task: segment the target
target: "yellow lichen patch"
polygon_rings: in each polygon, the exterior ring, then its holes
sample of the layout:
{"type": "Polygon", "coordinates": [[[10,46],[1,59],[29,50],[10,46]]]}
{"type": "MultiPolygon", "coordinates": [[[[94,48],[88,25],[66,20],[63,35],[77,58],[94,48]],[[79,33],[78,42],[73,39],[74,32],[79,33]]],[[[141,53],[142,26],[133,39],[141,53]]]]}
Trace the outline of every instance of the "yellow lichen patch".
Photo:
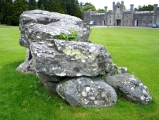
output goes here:
{"type": "Polygon", "coordinates": [[[93,54],[91,55],[93,60],[97,57],[97,54],[93,54]]]}
{"type": "Polygon", "coordinates": [[[65,55],[74,56],[76,58],[74,59],[79,59],[84,60],[86,56],[79,51],[80,50],[75,49],[71,49],[67,47],[63,50],[63,53],[67,54],[65,55]]]}
{"type": "Polygon", "coordinates": [[[91,66],[95,67],[98,66],[98,65],[95,61],[91,66]]]}

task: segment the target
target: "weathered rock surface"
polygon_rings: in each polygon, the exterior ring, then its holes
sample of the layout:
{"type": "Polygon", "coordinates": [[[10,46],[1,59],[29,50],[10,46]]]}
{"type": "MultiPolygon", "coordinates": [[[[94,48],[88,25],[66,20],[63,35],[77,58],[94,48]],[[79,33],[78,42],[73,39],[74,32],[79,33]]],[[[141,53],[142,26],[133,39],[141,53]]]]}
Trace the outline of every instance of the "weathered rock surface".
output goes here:
{"type": "Polygon", "coordinates": [[[71,80],[62,82],[58,84],[56,89],[58,94],[64,99],[66,99],[66,100],[70,105],[75,106],[91,107],[95,108],[106,107],[110,107],[115,105],[117,100],[117,96],[115,90],[110,86],[103,81],[105,80],[95,78],[81,77],[77,78],[75,78],[71,80]]]}
{"type": "Polygon", "coordinates": [[[68,76],[72,77],[79,76],[92,76],[103,75],[107,72],[111,71],[113,68],[112,59],[111,61],[110,55],[106,50],[104,46],[100,45],[96,45],[91,43],[81,42],[75,42],[56,40],[50,40],[52,41],[38,42],[32,43],[30,47],[34,62],[35,68],[36,73],[43,73],[52,76],[68,76]]]}
{"type": "Polygon", "coordinates": [[[25,61],[19,65],[16,69],[16,70],[20,72],[25,73],[35,74],[34,65],[33,67],[32,57],[31,53],[29,49],[27,49],[26,52],[25,61]]]}
{"type": "Polygon", "coordinates": [[[39,10],[33,10],[31,11],[26,11],[21,14],[20,18],[19,22],[20,20],[19,28],[21,32],[20,43],[20,45],[28,48],[26,58],[24,62],[17,68],[17,72],[18,71],[25,73],[30,73],[35,74],[35,72],[32,61],[32,56],[30,51],[30,47],[31,43],[41,41],[46,41],[50,39],[54,39],[55,38],[61,34],[71,34],[70,31],[71,30],[75,30],[78,34],[76,41],[86,42],[90,42],[88,39],[89,36],[91,31],[89,26],[85,24],[82,20],[76,17],[64,14],[57,13],[55,12],[51,12],[39,10]]]}
{"type": "Polygon", "coordinates": [[[46,41],[47,39],[51,39],[55,38],[59,35],[63,33],[64,34],[71,34],[70,31],[70,30],[74,30],[78,32],[78,36],[76,41],[81,41],[86,42],[90,41],[88,39],[91,29],[90,31],[90,27],[85,24],[84,23],[82,20],[76,17],[64,14],[57,13],[55,12],[51,12],[39,10],[33,10],[31,11],[26,11],[21,14],[20,18],[20,22],[19,27],[21,32],[20,45],[25,47],[29,48],[31,43],[33,42],[40,41],[46,41]]]}
{"type": "Polygon", "coordinates": [[[62,78],[55,76],[50,76],[46,74],[42,73],[36,73],[36,74],[40,80],[43,84],[47,91],[48,91],[52,93],[56,93],[56,87],[59,82],[62,81],[62,78]]]}
{"type": "Polygon", "coordinates": [[[147,104],[151,103],[152,99],[152,97],[151,97],[147,88],[142,82],[132,75],[127,73],[123,73],[125,74],[118,74],[111,76],[106,77],[105,81],[111,86],[113,87],[124,96],[129,100],[139,104],[147,104]]]}

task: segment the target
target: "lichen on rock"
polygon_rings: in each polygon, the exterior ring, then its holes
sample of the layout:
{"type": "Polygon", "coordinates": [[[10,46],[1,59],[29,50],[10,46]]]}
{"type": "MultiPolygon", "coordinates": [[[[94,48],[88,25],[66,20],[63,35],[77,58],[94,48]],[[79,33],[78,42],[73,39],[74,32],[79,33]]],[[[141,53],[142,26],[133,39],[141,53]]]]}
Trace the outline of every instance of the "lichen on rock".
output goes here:
{"type": "Polygon", "coordinates": [[[58,84],[56,89],[59,95],[69,103],[70,105],[78,107],[77,106],[89,107],[96,108],[106,107],[110,107],[115,105],[117,100],[117,96],[115,90],[110,86],[104,82],[104,80],[96,78],[80,77],[79,78],[75,78],[67,81],[64,81],[58,84]]]}

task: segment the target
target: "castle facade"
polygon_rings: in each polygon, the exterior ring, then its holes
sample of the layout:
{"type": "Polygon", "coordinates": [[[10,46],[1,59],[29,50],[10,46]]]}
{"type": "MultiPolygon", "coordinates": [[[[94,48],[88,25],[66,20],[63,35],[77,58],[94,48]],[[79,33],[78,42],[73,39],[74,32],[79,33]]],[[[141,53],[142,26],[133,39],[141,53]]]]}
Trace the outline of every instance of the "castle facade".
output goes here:
{"type": "Polygon", "coordinates": [[[124,10],[124,1],[120,2],[122,3],[118,2],[118,3],[113,2],[113,10],[108,12],[107,9],[107,7],[105,7],[105,13],[98,13],[94,11],[89,10],[83,13],[83,18],[84,22],[89,23],[91,21],[96,21],[94,22],[98,25],[117,26],[138,26],[149,27],[153,25],[151,24],[158,24],[159,26],[159,9],[158,4],[154,4],[154,10],[152,11],[134,11],[134,5],[132,4],[130,5],[130,9],[128,10],[124,10]]]}

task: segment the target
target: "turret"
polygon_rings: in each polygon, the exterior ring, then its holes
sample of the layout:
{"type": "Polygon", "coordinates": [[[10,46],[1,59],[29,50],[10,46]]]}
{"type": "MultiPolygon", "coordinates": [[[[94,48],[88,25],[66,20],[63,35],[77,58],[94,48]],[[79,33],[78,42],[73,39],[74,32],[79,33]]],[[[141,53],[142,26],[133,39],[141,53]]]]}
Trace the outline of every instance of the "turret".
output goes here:
{"type": "Polygon", "coordinates": [[[157,8],[158,4],[154,4],[154,8],[153,19],[153,24],[156,24],[157,18],[157,8]]]}
{"type": "Polygon", "coordinates": [[[158,4],[154,4],[154,14],[152,15],[157,15],[157,8],[158,4]]]}
{"type": "Polygon", "coordinates": [[[113,14],[115,11],[115,2],[113,2],[113,14]]]}
{"type": "Polygon", "coordinates": [[[124,9],[124,1],[121,1],[121,13],[123,13],[124,9]]]}
{"type": "Polygon", "coordinates": [[[121,1],[121,3],[124,7],[124,1],[121,1]]]}
{"type": "Polygon", "coordinates": [[[105,6],[105,14],[107,14],[107,6],[105,6]]]}
{"type": "Polygon", "coordinates": [[[134,13],[134,4],[131,4],[130,7],[131,13],[134,13]]]}

